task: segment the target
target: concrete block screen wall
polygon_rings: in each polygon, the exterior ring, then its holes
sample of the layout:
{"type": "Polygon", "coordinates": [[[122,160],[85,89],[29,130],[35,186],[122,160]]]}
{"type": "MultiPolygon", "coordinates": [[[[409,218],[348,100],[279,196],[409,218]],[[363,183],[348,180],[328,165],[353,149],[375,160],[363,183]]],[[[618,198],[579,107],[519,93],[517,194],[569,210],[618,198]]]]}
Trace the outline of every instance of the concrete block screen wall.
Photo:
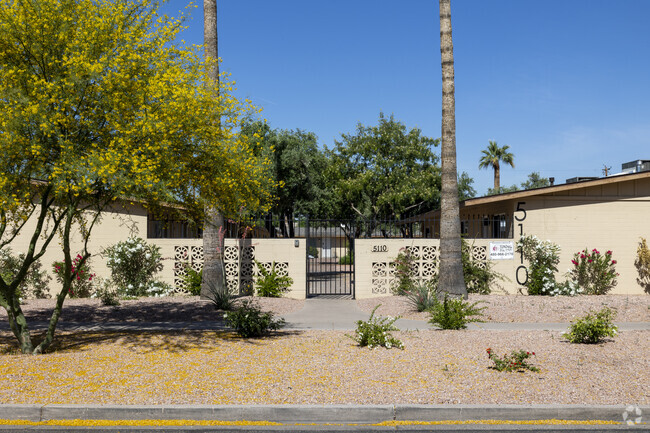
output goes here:
{"type": "MultiPolygon", "coordinates": [[[[423,280],[429,280],[437,273],[439,257],[439,239],[357,239],[355,243],[355,292],[357,298],[363,298],[392,295],[391,288],[396,284],[395,271],[395,260],[402,249],[408,248],[412,254],[416,277],[423,280]]],[[[509,247],[514,250],[514,241],[479,239],[469,242],[472,258],[479,263],[489,261],[491,254],[494,258],[496,250],[491,253],[491,247],[504,250],[503,246],[509,247]]],[[[493,269],[509,278],[513,276],[516,269],[516,264],[514,256],[503,254],[498,260],[494,260],[493,269]]],[[[516,288],[513,284],[506,282],[500,282],[494,293],[516,293],[516,288]]]]}
{"type": "MultiPolygon", "coordinates": [[[[305,290],[306,248],[304,240],[299,240],[297,247],[294,239],[225,239],[224,257],[226,278],[226,283],[231,293],[236,295],[252,293],[254,278],[259,272],[257,262],[269,270],[275,263],[275,270],[281,275],[287,275],[293,279],[293,284],[285,295],[292,298],[305,298],[305,290]]],[[[163,269],[159,275],[162,280],[170,284],[178,294],[186,293],[184,280],[187,265],[198,271],[203,267],[203,248],[201,239],[149,239],[161,248],[162,256],[170,259],[165,261],[163,269]]]]}

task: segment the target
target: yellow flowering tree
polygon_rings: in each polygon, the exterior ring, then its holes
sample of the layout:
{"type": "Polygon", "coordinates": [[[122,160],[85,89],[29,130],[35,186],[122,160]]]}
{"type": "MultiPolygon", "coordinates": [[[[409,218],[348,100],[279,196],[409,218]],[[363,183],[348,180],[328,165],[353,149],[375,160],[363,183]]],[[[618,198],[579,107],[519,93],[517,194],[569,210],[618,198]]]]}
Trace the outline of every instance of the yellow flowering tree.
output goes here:
{"type": "MultiPolygon", "coordinates": [[[[0,0],[0,187],[0,249],[28,229],[30,243],[20,270],[10,282],[0,278],[0,305],[7,310],[10,325],[24,353],[42,353],[51,343],[61,309],[72,280],[76,277],[70,247],[70,236],[81,236],[87,245],[92,229],[108,206],[115,206],[117,197],[135,199],[152,207],[169,204],[199,219],[205,204],[217,203],[224,214],[235,213],[242,207],[260,209],[268,204],[268,161],[261,159],[238,132],[242,122],[255,112],[252,106],[233,97],[231,84],[225,79],[218,86],[206,86],[209,64],[202,60],[201,47],[188,47],[174,42],[184,21],[157,14],[158,0],[0,0]],[[33,343],[27,323],[20,307],[18,287],[30,267],[51,245],[58,232],[64,256],[63,282],[45,339],[38,344],[33,343]]],[[[86,247],[79,268],[90,256],[86,247]]]]}

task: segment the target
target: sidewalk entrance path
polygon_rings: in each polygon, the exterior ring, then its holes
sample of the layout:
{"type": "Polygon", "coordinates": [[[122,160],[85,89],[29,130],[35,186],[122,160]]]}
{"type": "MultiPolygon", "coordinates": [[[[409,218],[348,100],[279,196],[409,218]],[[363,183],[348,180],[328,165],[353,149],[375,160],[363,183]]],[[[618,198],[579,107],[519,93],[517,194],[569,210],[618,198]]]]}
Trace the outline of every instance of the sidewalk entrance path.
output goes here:
{"type": "MultiPolygon", "coordinates": [[[[283,316],[287,323],[286,329],[315,330],[355,330],[357,320],[368,320],[370,314],[358,308],[355,300],[345,299],[312,298],[305,300],[303,308],[297,311],[287,314],[283,316]]],[[[429,329],[430,325],[424,321],[400,319],[394,324],[401,330],[429,329]]]]}

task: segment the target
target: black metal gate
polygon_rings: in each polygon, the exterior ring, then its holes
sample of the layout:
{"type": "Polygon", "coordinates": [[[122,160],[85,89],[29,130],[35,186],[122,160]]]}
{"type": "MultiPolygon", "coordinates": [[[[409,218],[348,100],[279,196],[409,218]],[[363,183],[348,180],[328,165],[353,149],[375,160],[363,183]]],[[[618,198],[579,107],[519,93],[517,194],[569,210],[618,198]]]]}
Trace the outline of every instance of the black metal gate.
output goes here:
{"type": "Polygon", "coordinates": [[[305,226],[307,253],[307,290],[307,297],[322,296],[354,297],[354,232],[349,221],[319,220],[306,219],[305,226]]]}

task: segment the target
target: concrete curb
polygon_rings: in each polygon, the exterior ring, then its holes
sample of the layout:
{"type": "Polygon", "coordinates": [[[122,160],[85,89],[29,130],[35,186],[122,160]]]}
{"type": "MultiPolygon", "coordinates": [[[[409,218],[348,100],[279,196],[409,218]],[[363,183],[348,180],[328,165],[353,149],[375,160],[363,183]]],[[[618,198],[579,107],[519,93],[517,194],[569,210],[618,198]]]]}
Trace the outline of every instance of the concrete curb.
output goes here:
{"type": "MultiPolygon", "coordinates": [[[[584,421],[597,420],[623,422],[623,414],[626,409],[625,405],[440,405],[411,405],[407,404],[387,405],[15,405],[0,405],[0,419],[25,420],[36,422],[57,419],[80,419],[127,420],[165,419],[240,421],[267,421],[283,423],[299,423],[372,424],[387,421],[439,421],[454,420],[458,421],[479,420],[539,420],[554,419],[584,421]]],[[[638,406],[646,417],[650,416],[650,406],[638,406]]]]}

